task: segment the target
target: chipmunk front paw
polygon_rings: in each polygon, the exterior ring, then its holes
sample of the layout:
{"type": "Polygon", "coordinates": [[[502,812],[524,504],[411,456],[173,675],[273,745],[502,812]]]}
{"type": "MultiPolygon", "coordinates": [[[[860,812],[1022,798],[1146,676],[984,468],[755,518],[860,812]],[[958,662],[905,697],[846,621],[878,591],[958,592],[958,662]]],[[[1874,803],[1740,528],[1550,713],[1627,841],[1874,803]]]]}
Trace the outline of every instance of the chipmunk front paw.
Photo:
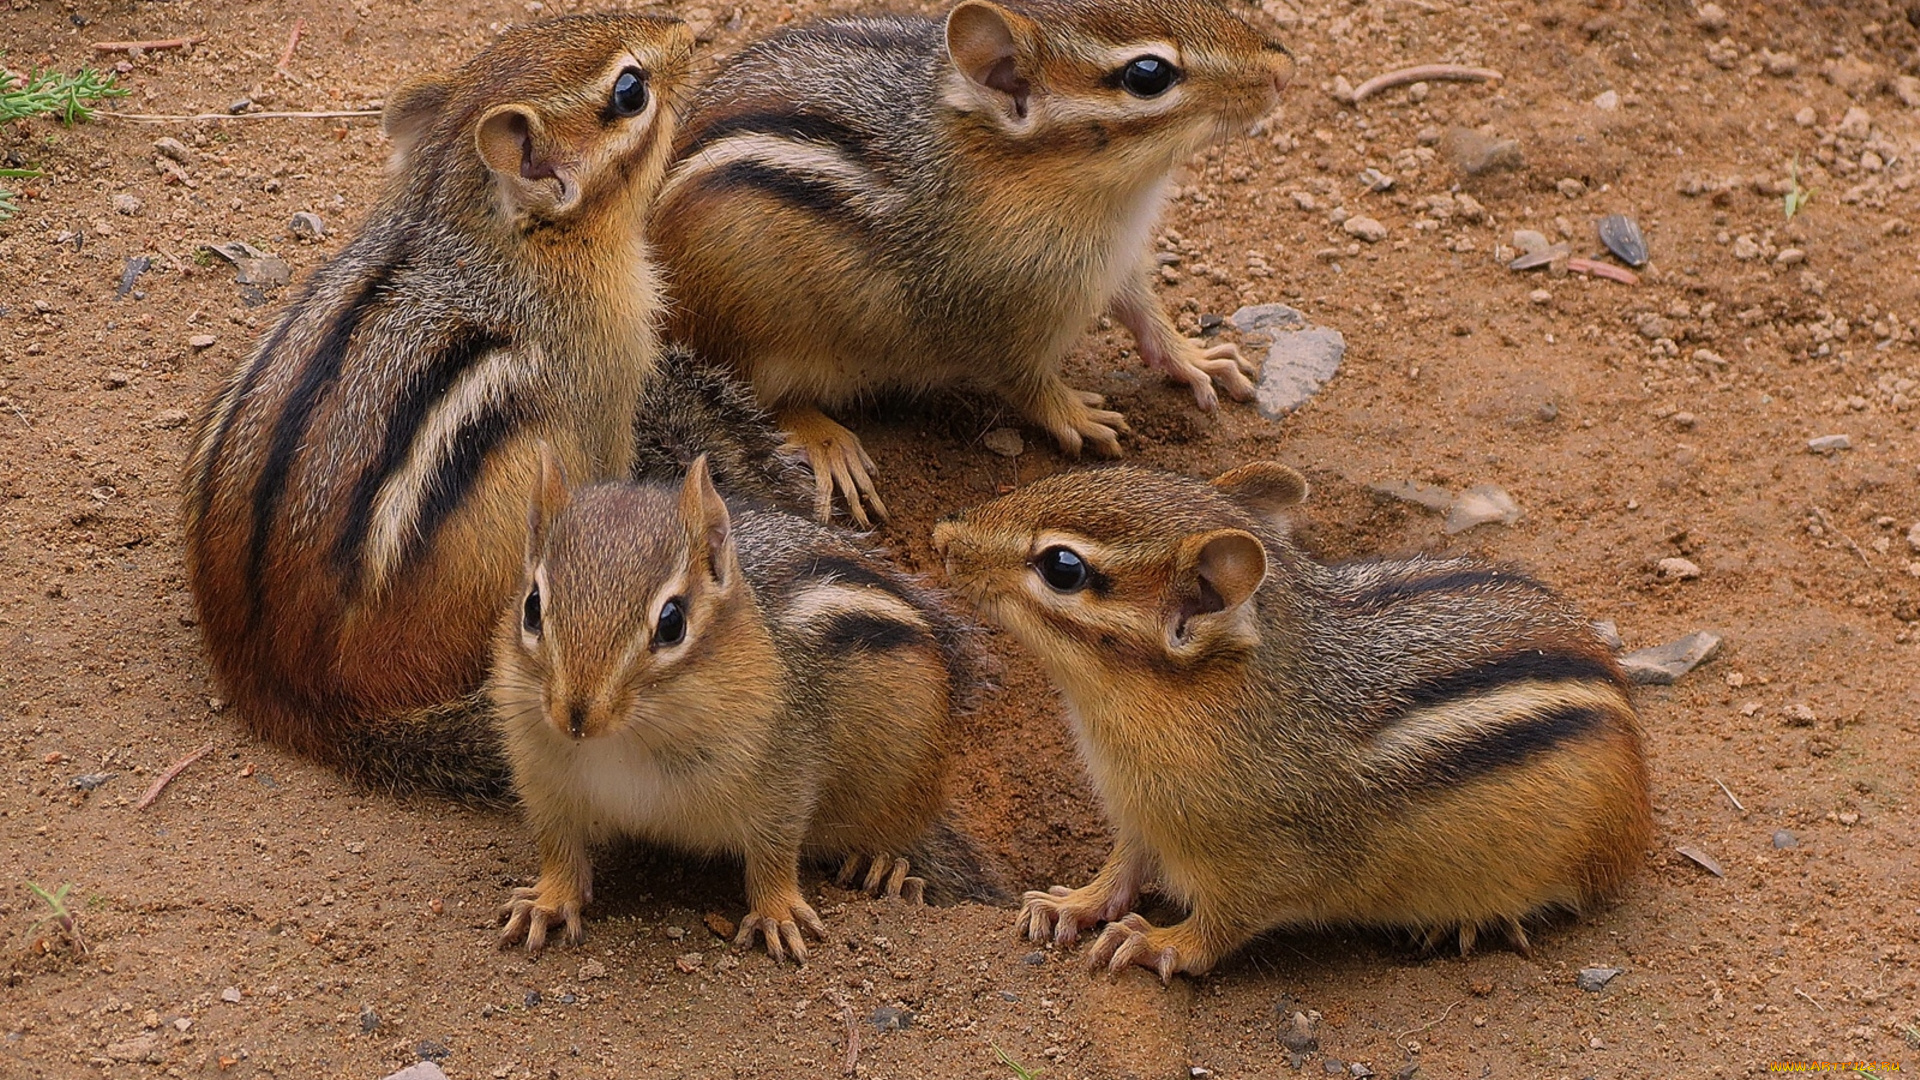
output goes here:
{"type": "Polygon", "coordinates": [[[925,904],[926,879],[910,875],[911,865],[908,859],[879,854],[871,856],[856,854],[845,859],[835,882],[843,887],[851,887],[865,866],[866,876],[857,888],[875,898],[903,899],[910,903],[925,904]]]}
{"type": "Polygon", "coordinates": [[[779,426],[788,433],[788,440],[781,448],[782,452],[805,459],[814,475],[816,490],[815,517],[823,523],[830,521],[835,493],[839,495],[853,521],[863,530],[871,528],[869,508],[874,518],[884,522],[888,515],[885,505],[874,490],[871,475],[875,467],[857,436],[816,409],[799,408],[784,411],[778,419],[779,426]]]}
{"type": "Polygon", "coordinates": [[[762,938],[769,956],[777,962],[784,961],[790,953],[797,965],[807,961],[807,950],[803,933],[810,934],[817,940],[824,940],[826,932],[824,923],[812,908],[796,897],[784,903],[757,908],[744,918],[733,942],[735,946],[751,946],[756,935],[762,938]]]}
{"type": "Polygon", "coordinates": [[[1109,924],[1088,952],[1087,963],[1093,971],[1105,966],[1110,973],[1118,974],[1131,965],[1142,966],[1157,973],[1164,986],[1169,984],[1173,972],[1184,970],[1181,944],[1178,939],[1179,927],[1167,929],[1155,928],[1138,914],[1130,913],[1119,920],[1109,924]]]}
{"type": "Polygon", "coordinates": [[[544,948],[550,928],[565,925],[564,940],[568,945],[577,944],[583,939],[582,909],[587,898],[576,888],[543,875],[534,888],[516,888],[509,900],[498,909],[498,915],[505,923],[498,938],[498,946],[504,949],[524,938],[528,952],[539,952],[544,948]]]}
{"type": "Polygon", "coordinates": [[[1074,456],[1089,448],[1100,457],[1115,458],[1124,455],[1118,437],[1132,431],[1122,414],[1103,408],[1104,398],[1096,393],[1074,390],[1063,385],[1057,394],[1050,394],[1029,408],[1029,418],[1050,432],[1063,453],[1074,456]]]}
{"type": "Polygon", "coordinates": [[[1258,374],[1259,368],[1233,344],[1221,344],[1203,350],[1190,339],[1180,338],[1171,351],[1161,356],[1147,354],[1149,365],[1163,371],[1174,381],[1188,385],[1192,390],[1198,407],[1204,411],[1213,411],[1217,406],[1216,379],[1235,400],[1251,400],[1255,395],[1255,387],[1250,377],[1258,374]]]}
{"type": "Polygon", "coordinates": [[[1016,925],[1016,932],[1039,944],[1050,940],[1063,947],[1076,941],[1082,931],[1102,922],[1119,917],[1127,909],[1123,901],[1091,886],[1075,890],[1056,885],[1045,891],[1029,891],[1024,894],[1022,909],[1016,925]]]}

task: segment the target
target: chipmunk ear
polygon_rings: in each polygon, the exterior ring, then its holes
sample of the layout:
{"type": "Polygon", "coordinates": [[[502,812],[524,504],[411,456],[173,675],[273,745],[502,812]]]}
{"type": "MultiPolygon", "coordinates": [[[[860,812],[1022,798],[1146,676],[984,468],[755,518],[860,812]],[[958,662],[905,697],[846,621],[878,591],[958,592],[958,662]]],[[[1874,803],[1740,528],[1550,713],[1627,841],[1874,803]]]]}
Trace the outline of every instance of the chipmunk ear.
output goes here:
{"type": "Polygon", "coordinates": [[[570,168],[558,163],[538,114],[523,104],[508,104],[491,109],[482,119],[475,134],[478,153],[497,179],[508,216],[517,219],[523,210],[542,215],[562,214],[579,202],[579,186],[570,168]]]}
{"type": "Polygon", "coordinates": [[[527,562],[530,567],[541,558],[553,523],[570,502],[570,493],[564,469],[550,444],[542,439],[538,444],[538,463],[529,515],[527,562]]]}
{"type": "Polygon", "coordinates": [[[679,509],[687,528],[690,553],[696,565],[703,562],[716,585],[724,588],[730,584],[737,569],[737,555],[733,542],[729,510],[713,484],[706,455],[702,453],[690,466],[681,491],[679,509]]]}
{"type": "Polygon", "coordinates": [[[382,114],[382,129],[395,147],[391,166],[397,171],[403,166],[421,137],[437,118],[451,94],[453,85],[450,79],[443,75],[424,78],[401,87],[389,97],[382,114]]]}
{"type": "Polygon", "coordinates": [[[1264,545],[1253,534],[1237,529],[1222,529],[1189,537],[1182,542],[1177,580],[1183,584],[1183,599],[1176,611],[1171,629],[1174,642],[1181,645],[1189,638],[1188,623],[1193,618],[1237,610],[1255,594],[1266,577],[1267,561],[1264,545]]]}
{"type": "Polygon", "coordinates": [[[1303,501],[1309,491],[1308,483],[1302,474],[1290,467],[1276,462],[1262,461],[1240,466],[1217,477],[1210,482],[1214,488],[1253,512],[1262,516],[1269,516],[1303,501]]]}
{"type": "Polygon", "coordinates": [[[1003,95],[1015,117],[1024,120],[1027,116],[1031,85],[1022,70],[1022,42],[1030,38],[1031,23],[1023,17],[986,0],[965,0],[951,11],[945,24],[948,51],[957,69],[975,84],[1003,95]]]}

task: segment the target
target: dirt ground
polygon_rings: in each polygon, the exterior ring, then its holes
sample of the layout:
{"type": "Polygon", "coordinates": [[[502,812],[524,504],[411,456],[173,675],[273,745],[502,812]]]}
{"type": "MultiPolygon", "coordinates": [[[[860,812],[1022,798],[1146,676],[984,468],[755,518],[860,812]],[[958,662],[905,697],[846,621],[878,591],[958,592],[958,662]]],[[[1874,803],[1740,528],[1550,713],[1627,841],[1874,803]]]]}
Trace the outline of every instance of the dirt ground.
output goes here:
{"type": "MultiPolygon", "coordinates": [[[[370,119],[14,125],[0,132],[0,158],[45,169],[0,231],[0,769],[0,1074],[24,1077],[206,1075],[373,1078],[426,1056],[459,1077],[816,1077],[841,1075],[855,1035],[859,1076],[1009,1078],[1000,1054],[1051,1079],[1198,1076],[1585,1077],[1752,1075],[1779,1061],[1920,1062],[1920,847],[1914,795],[1920,740],[1920,288],[1916,284],[1920,112],[1920,7],[1874,0],[1722,0],[1720,16],[1677,0],[1301,0],[1269,4],[1301,60],[1295,87],[1270,125],[1199,160],[1166,215],[1162,249],[1178,257],[1161,292],[1192,328],[1250,302],[1288,302],[1347,338],[1345,367],[1315,400],[1280,422],[1235,405],[1214,419],[1144,372],[1122,331],[1091,332],[1074,358],[1076,381],[1118,399],[1135,424],[1134,459],[1203,475],[1261,456],[1299,465],[1316,487],[1301,524],[1327,556],[1422,550],[1475,553],[1532,567],[1639,648],[1706,627],[1725,635],[1722,655],[1674,686],[1638,691],[1651,751],[1658,840],[1617,903],[1537,933],[1534,952],[1425,957],[1374,933],[1273,934],[1197,981],[1089,978],[1074,951],[1030,951],[1001,908],[906,908],[811,883],[834,935],[803,971],[729,949],[707,924],[742,913],[737,869],[630,851],[605,863],[585,945],[533,958],[492,948],[493,907],[537,867],[531,837],[516,819],[364,792],[246,735],[209,684],[182,572],[176,496],[190,414],[284,303],[284,288],[250,296],[199,245],[239,239],[288,259],[297,280],[340,248],[380,180],[386,145],[370,119]],[[1505,268],[1512,231],[1529,227],[1595,255],[1594,222],[1613,211],[1637,218],[1653,254],[1639,285],[1505,268]],[[1370,490],[1397,480],[1504,487],[1525,517],[1449,537],[1435,514],[1370,490]],[[1496,67],[1504,82],[1390,90],[1356,107],[1335,100],[1336,82],[1431,60],[1496,67]],[[1520,161],[1468,176],[1459,128],[1516,142],[1520,161]],[[64,946],[27,882],[68,893],[90,954],[64,946]],[[1317,1050],[1298,1057],[1279,1040],[1294,1012],[1317,1013],[1317,1050]],[[132,805],[168,765],[210,744],[148,810],[132,805]],[[316,243],[288,235],[295,211],[317,212],[330,231],[316,243]],[[1338,224],[1349,213],[1382,222],[1385,239],[1364,243],[1338,224]],[[1622,968],[1599,993],[1578,988],[1577,971],[1622,968]],[[153,266],[118,297],[126,259],[145,255],[153,266]],[[1357,179],[1370,166],[1397,180],[1378,194],[1357,179]],[[162,136],[188,148],[177,166],[154,152],[162,136]],[[1672,556],[1698,565],[1694,579],[1658,572],[1672,556]],[[1820,455],[1807,442],[1831,434],[1851,447],[1820,455]],[[1788,220],[1796,166],[1808,203],[1788,220]]],[[[78,67],[94,41],[204,35],[201,44],[132,60],[125,111],[364,108],[405,78],[464,59],[505,22],[574,4],[11,1],[0,22],[6,67],[78,67]],[[306,27],[284,75],[274,69],[298,17],[306,27]]],[[[967,724],[955,795],[963,817],[1023,888],[1084,881],[1103,855],[1106,834],[1050,692],[1032,664],[996,635],[1001,687],[967,724]]],[[[1032,432],[1014,460],[984,449],[991,409],[887,410],[861,421],[899,517],[883,538],[927,572],[932,520],[1065,464],[1032,432]]],[[[720,3],[685,11],[719,54],[815,5],[720,3]]]]}

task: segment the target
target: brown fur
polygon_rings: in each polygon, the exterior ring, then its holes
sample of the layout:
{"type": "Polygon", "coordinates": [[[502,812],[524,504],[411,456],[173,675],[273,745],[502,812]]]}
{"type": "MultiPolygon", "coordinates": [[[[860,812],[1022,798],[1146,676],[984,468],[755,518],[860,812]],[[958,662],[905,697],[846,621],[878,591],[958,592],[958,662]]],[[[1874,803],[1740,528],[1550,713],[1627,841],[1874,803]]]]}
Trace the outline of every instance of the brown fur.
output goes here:
{"type": "Polygon", "coordinates": [[[485,718],[454,704],[481,686],[491,625],[515,582],[536,443],[548,442],[576,475],[597,479],[625,476],[632,463],[635,409],[655,352],[656,289],[638,227],[663,175],[673,130],[671,102],[690,58],[691,35],[677,20],[610,15],[565,18],[510,30],[461,68],[396,91],[385,118],[395,145],[393,177],[355,240],[308,281],[288,312],[203,412],[186,478],[187,566],[214,672],[248,723],[262,734],[378,783],[410,783],[396,763],[424,767],[429,785],[482,796],[499,793],[505,776],[485,718]],[[611,88],[625,66],[647,73],[651,104],[633,117],[608,113],[611,88]]]}
{"type": "Polygon", "coordinates": [[[1483,927],[1504,931],[1524,946],[1524,920],[1552,909],[1581,911],[1612,890],[1642,861],[1651,826],[1641,735],[1623,680],[1608,651],[1570,606],[1524,575],[1468,560],[1419,558],[1325,566],[1291,542],[1277,513],[1306,493],[1294,470],[1266,463],[1238,468],[1209,484],[1148,470],[1118,468],[1053,476],[942,523],[934,533],[956,588],[1035,653],[1063,691],[1079,743],[1118,837],[1113,855],[1088,887],[1028,893],[1019,925],[1034,939],[1069,943],[1095,922],[1111,923],[1090,954],[1095,963],[1201,973],[1265,928],[1356,923],[1457,937],[1464,951],[1483,927]],[[1139,889],[1155,878],[1191,915],[1172,928],[1154,928],[1130,912],[1139,889]],[[1085,586],[1062,593],[1044,579],[1057,547],[1076,553],[1090,569],[1085,586]]]}
{"type": "Polygon", "coordinates": [[[786,31],[741,53],[696,97],[653,226],[675,300],[668,333],[742,372],[813,462],[823,516],[835,488],[862,525],[867,507],[884,516],[857,438],[821,413],[880,395],[964,386],[1000,395],[1069,451],[1119,455],[1123,418],[1062,381],[1060,362],[1090,321],[1108,311],[1133,332],[1148,364],[1191,386],[1202,408],[1214,407],[1216,378],[1236,397],[1252,397],[1251,364],[1229,346],[1205,351],[1178,333],[1149,286],[1151,232],[1171,173],[1201,148],[1243,130],[1271,108],[1290,69],[1283,49],[1212,0],[1039,0],[1001,5],[965,0],[942,23],[906,15],[837,19],[786,31]],[[1137,53],[1176,52],[1184,78],[1158,99],[1139,99],[1110,81],[1137,53]]]}
{"type": "MultiPolygon", "coordinates": [[[[599,485],[571,493],[550,461],[535,498],[522,601],[497,632],[492,689],[520,796],[539,841],[543,869],[537,886],[514,894],[502,940],[541,949],[551,925],[578,941],[591,883],[590,845],[622,836],[744,858],[749,909],[739,941],[762,935],[772,956],[806,958],[803,933],[824,934],[822,923],[800,894],[797,873],[802,854],[848,860],[843,878],[869,867],[868,890],[910,894],[928,882],[908,877],[906,855],[940,822],[951,713],[968,695],[972,660],[962,632],[936,599],[832,531],[786,512],[731,510],[712,486],[704,457],[678,485],[599,485]],[[682,612],[680,636],[662,635],[669,603],[682,612]]],[[[968,846],[950,828],[933,829],[929,853],[963,856],[946,867],[968,873],[968,846]]],[[[970,893],[986,883],[946,882],[970,893]]]]}

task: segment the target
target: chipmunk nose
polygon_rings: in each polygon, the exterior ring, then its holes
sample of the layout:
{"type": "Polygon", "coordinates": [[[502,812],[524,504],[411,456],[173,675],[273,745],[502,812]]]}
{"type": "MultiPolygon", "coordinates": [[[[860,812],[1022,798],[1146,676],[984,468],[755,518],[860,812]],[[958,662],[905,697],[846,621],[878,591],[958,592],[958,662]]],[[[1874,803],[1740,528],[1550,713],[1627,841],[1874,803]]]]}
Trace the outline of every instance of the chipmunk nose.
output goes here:
{"type": "Polygon", "coordinates": [[[568,731],[575,739],[584,738],[586,731],[588,710],[586,702],[575,698],[569,705],[568,720],[568,731]]]}

